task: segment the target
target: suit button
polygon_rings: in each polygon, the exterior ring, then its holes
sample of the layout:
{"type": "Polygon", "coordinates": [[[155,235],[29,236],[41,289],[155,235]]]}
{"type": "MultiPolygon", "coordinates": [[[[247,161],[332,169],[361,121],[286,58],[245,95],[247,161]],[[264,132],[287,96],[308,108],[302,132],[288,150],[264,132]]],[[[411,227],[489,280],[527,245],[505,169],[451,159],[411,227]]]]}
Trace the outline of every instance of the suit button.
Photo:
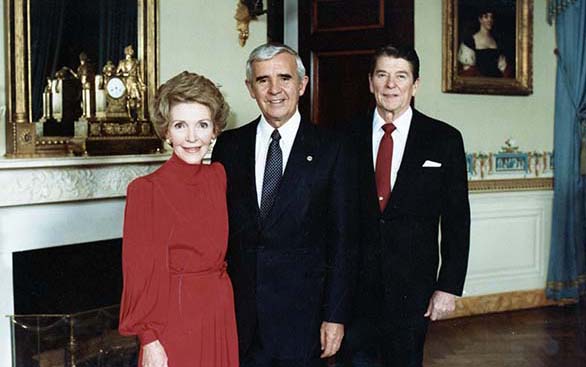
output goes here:
{"type": "Polygon", "coordinates": [[[385,224],[385,220],[381,218],[380,220],[379,218],[379,223],[381,224],[385,224]]]}

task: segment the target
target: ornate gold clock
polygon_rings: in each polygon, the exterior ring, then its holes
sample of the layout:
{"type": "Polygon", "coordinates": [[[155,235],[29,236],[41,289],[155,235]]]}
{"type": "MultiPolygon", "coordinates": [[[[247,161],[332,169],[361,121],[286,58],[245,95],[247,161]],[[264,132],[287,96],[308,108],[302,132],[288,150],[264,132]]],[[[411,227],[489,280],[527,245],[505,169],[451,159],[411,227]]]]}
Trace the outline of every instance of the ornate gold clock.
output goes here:
{"type": "Polygon", "coordinates": [[[106,88],[106,110],[105,108],[103,119],[108,120],[113,120],[124,119],[129,120],[129,114],[127,108],[127,90],[124,81],[118,77],[112,77],[107,81],[106,88]]]}
{"type": "Polygon", "coordinates": [[[124,83],[120,78],[116,77],[112,77],[108,82],[106,87],[108,94],[108,95],[111,99],[118,100],[124,97],[126,93],[126,88],[124,83]]]}
{"type": "MultiPolygon", "coordinates": [[[[133,47],[129,45],[124,50],[125,55],[117,67],[109,60],[104,66],[101,74],[87,74],[87,58],[84,54],[80,55],[80,65],[76,74],[72,72],[75,78],[74,82],[82,86],[81,101],[77,99],[72,102],[74,106],[83,106],[83,112],[77,120],[73,119],[74,127],[73,137],[68,142],[61,145],[74,154],[88,154],[92,155],[150,153],[162,150],[162,143],[156,134],[148,117],[144,102],[147,98],[147,89],[143,80],[142,69],[140,61],[133,57],[134,51],[133,47]]],[[[50,80],[50,88],[47,88],[44,108],[47,120],[62,110],[51,108],[60,95],[54,85],[54,81],[50,80]]]]}

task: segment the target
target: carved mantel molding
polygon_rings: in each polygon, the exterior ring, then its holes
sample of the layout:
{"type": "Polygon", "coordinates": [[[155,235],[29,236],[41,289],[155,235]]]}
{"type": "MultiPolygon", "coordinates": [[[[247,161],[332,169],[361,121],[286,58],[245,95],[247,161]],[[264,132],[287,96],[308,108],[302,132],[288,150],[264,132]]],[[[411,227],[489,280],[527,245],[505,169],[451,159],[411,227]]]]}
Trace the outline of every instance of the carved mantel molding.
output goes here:
{"type": "Polygon", "coordinates": [[[125,196],[128,183],[137,177],[145,175],[153,171],[170,157],[165,154],[155,154],[153,155],[106,157],[79,158],[40,160],[0,160],[0,207],[98,199],[121,197],[125,196]]]}
{"type": "MultiPolygon", "coordinates": [[[[145,175],[153,171],[169,158],[169,154],[153,154],[147,155],[90,157],[35,159],[0,159],[0,207],[50,203],[124,197],[128,183],[137,177],[145,175]]],[[[553,177],[517,177],[513,176],[507,179],[474,179],[477,177],[469,177],[469,187],[471,194],[487,192],[553,190],[553,177]]],[[[204,161],[209,161],[209,153],[204,161]]]]}

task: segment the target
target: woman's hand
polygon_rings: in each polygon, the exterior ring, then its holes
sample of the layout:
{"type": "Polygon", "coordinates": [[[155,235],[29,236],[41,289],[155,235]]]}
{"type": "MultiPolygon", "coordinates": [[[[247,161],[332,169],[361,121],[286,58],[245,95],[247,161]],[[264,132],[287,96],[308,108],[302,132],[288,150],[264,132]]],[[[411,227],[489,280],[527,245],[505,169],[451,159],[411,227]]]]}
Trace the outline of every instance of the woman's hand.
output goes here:
{"type": "Polygon", "coordinates": [[[142,365],[142,367],[168,367],[168,359],[165,351],[161,343],[157,340],[143,346],[142,365]]]}

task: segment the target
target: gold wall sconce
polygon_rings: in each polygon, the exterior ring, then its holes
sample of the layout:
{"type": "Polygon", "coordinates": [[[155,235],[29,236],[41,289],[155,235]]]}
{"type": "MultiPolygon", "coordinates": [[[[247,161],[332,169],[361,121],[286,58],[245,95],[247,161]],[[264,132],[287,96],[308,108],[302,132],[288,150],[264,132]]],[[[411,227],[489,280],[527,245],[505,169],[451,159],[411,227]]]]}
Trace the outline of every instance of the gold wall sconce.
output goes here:
{"type": "Polygon", "coordinates": [[[265,14],[268,11],[263,8],[263,0],[238,0],[237,6],[236,13],[234,17],[238,23],[236,27],[239,35],[239,43],[242,48],[245,44],[249,36],[249,24],[251,20],[256,20],[258,16],[265,14]]]}

